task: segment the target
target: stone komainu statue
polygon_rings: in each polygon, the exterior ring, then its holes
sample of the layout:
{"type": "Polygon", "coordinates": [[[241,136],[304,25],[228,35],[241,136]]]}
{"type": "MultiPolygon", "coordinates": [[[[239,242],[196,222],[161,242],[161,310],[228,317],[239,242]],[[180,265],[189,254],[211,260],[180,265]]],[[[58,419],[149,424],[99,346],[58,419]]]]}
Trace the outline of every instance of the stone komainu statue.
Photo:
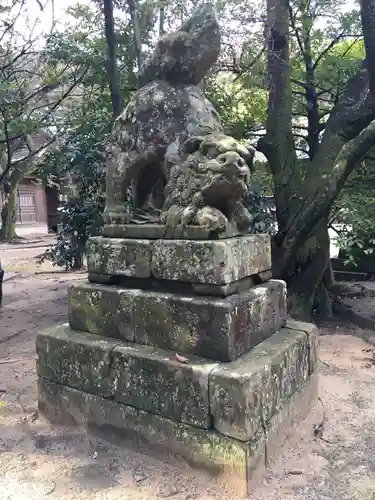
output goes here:
{"type": "Polygon", "coordinates": [[[107,200],[104,217],[107,224],[133,223],[133,217],[124,206],[130,190],[133,208],[159,215],[152,220],[171,227],[182,226],[189,224],[205,226],[209,230],[224,230],[230,225],[240,232],[249,228],[252,218],[243,203],[247,190],[254,150],[245,148],[234,139],[224,134],[220,118],[213,106],[205,97],[198,85],[216,61],[220,52],[221,34],[214,9],[209,5],[204,5],[177,31],[160,40],[154,52],[144,64],[139,76],[140,88],[134,95],[126,108],[116,121],[107,151],[107,200]]]}

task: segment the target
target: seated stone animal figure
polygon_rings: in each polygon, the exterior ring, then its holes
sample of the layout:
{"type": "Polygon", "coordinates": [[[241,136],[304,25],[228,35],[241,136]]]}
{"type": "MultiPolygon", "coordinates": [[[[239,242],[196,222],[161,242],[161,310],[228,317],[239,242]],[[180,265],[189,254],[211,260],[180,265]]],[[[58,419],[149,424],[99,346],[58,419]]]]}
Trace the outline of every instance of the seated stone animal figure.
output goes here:
{"type": "Polygon", "coordinates": [[[150,195],[154,202],[154,208],[161,211],[161,218],[153,222],[207,225],[222,227],[225,221],[235,222],[238,228],[244,226],[248,216],[242,209],[239,193],[245,194],[244,184],[249,176],[242,163],[252,165],[254,150],[243,148],[230,137],[226,142],[220,118],[213,106],[205,97],[198,84],[215,62],[220,52],[220,31],[215,12],[211,5],[202,5],[178,31],[163,38],[152,55],[140,71],[139,80],[143,87],[135,93],[125,110],[117,119],[107,149],[107,186],[104,219],[107,224],[120,224],[134,222],[133,214],[125,210],[125,203],[131,191],[133,210],[150,208],[150,195]],[[224,150],[214,152],[211,146],[211,159],[203,151],[211,141],[224,150]],[[242,157],[229,159],[230,148],[227,144],[233,144],[233,154],[242,157]],[[203,147],[188,151],[187,144],[203,147]],[[236,195],[227,196],[230,188],[236,190],[236,195]],[[224,153],[226,157],[219,160],[218,155],[224,153]],[[187,187],[193,178],[195,185],[187,187]],[[208,208],[202,209],[206,206],[212,209],[208,217],[208,208]],[[199,194],[199,186],[205,189],[199,194]],[[178,202],[178,196],[185,197],[178,202]],[[206,140],[196,139],[206,136],[206,140]],[[224,203],[224,198],[232,200],[224,203]],[[222,214],[219,223],[219,210],[222,214]],[[179,195],[179,188],[184,186],[179,195]],[[189,154],[193,155],[189,162],[189,154]]]}
{"type": "Polygon", "coordinates": [[[220,133],[192,137],[182,146],[180,154],[182,161],[173,166],[170,171],[170,177],[165,189],[166,199],[161,216],[161,222],[172,228],[183,227],[189,224],[203,226],[209,231],[221,231],[230,228],[236,231],[244,231],[248,229],[252,221],[252,216],[244,205],[243,201],[248,193],[250,170],[247,162],[251,160],[253,153],[239,143],[233,138],[220,133]]]}

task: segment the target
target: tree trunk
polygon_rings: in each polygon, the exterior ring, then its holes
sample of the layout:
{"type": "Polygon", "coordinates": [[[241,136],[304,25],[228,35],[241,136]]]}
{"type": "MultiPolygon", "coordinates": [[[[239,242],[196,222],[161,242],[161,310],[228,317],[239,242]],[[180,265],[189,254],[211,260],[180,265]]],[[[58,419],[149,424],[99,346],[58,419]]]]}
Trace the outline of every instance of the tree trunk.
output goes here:
{"type": "Polygon", "coordinates": [[[107,74],[108,82],[111,94],[112,107],[114,118],[118,117],[122,110],[122,101],[117,67],[116,46],[116,37],[114,27],[113,5],[112,0],[104,0],[104,8],[105,34],[107,45],[107,74]]]}
{"type": "Polygon", "coordinates": [[[330,302],[329,289],[332,285],[330,271],[330,243],[327,224],[327,216],[319,222],[305,243],[299,248],[291,262],[285,266],[285,260],[288,259],[288,254],[283,247],[278,247],[274,242],[273,251],[275,256],[273,273],[275,277],[279,277],[287,282],[288,288],[288,307],[290,315],[297,319],[305,321],[311,321],[313,313],[325,317],[331,314],[331,306],[330,302]]]}
{"type": "Polygon", "coordinates": [[[10,242],[14,241],[16,236],[15,231],[16,216],[17,200],[17,195],[18,183],[16,183],[12,185],[11,184],[9,193],[6,196],[1,213],[1,220],[0,239],[1,241],[10,242]]]}

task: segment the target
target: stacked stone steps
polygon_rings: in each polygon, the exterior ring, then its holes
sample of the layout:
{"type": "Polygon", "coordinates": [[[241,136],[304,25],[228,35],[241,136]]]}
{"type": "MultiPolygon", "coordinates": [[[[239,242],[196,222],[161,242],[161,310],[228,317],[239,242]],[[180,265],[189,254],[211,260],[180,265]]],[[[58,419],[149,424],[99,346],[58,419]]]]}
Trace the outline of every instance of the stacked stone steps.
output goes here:
{"type": "Polygon", "coordinates": [[[222,361],[232,361],[275,332],[285,324],[286,318],[285,284],[278,280],[271,280],[244,292],[223,298],[187,295],[165,292],[161,292],[87,283],[78,286],[74,285],[69,289],[69,303],[70,325],[74,329],[168,349],[184,353],[190,353],[222,361]]]}
{"type": "Polygon", "coordinates": [[[266,235],[253,235],[219,241],[121,239],[102,237],[92,238],[89,244],[89,282],[72,285],[69,291],[69,323],[40,333],[37,340],[40,411],[55,423],[79,424],[108,438],[112,433],[163,447],[180,455],[195,467],[204,467],[215,474],[240,495],[248,493],[254,480],[277,453],[278,448],[293,429],[293,424],[305,416],[316,396],[316,381],[317,331],[312,325],[287,321],[285,282],[270,279],[270,240],[266,235]]]}
{"type": "Polygon", "coordinates": [[[292,432],[294,424],[305,417],[316,395],[316,332],[314,327],[289,321],[287,326],[230,364],[218,362],[190,355],[184,355],[182,363],[174,352],[73,330],[68,324],[52,328],[40,334],[37,341],[39,388],[39,408],[52,422],[84,426],[90,431],[102,430],[101,435],[108,438],[108,431],[128,437],[134,434],[147,442],[163,446],[180,455],[192,465],[202,467],[215,474],[224,482],[232,481],[239,495],[245,495],[253,482],[271,461],[284,441],[292,432]]]}

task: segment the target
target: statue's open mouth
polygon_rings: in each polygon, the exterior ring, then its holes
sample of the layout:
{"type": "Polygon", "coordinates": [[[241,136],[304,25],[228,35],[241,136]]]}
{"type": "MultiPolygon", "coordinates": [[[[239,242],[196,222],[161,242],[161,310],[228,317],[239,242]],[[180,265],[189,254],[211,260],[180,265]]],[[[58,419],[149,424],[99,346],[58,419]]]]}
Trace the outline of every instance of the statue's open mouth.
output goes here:
{"type": "Polygon", "coordinates": [[[233,201],[243,198],[248,193],[248,187],[246,182],[247,176],[242,174],[237,176],[229,175],[219,175],[214,175],[211,183],[202,190],[205,204],[221,211],[221,213],[230,219],[235,208],[233,201]],[[237,191],[237,197],[232,195],[237,191]]]}

